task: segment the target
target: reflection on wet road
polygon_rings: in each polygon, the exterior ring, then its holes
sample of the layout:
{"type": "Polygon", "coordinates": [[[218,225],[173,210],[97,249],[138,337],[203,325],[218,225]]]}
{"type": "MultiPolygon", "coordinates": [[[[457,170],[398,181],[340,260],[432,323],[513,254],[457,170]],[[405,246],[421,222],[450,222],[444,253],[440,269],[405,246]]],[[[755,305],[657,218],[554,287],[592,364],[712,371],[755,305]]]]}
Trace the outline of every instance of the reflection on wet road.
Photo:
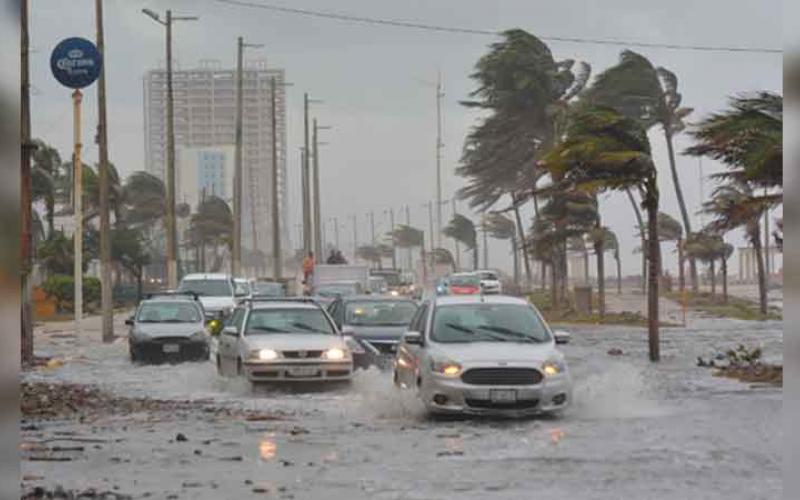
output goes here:
{"type": "Polygon", "coordinates": [[[724,320],[697,321],[691,328],[663,330],[663,361],[657,365],[647,363],[644,330],[619,327],[572,327],[573,343],[564,347],[575,381],[575,404],[563,417],[522,420],[472,419],[429,420],[411,393],[394,390],[388,373],[360,372],[351,385],[324,391],[253,389],[243,380],[219,378],[212,363],[133,367],[127,360],[125,342],[105,346],[74,338],[49,338],[43,348],[68,360],[62,367],[30,374],[30,379],[45,378],[100,385],[118,394],[162,398],[209,398],[221,405],[285,413],[288,420],[267,422],[142,419],[109,418],[89,426],[70,422],[44,424],[39,437],[52,437],[55,432],[75,432],[109,440],[66,463],[23,462],[23,473],[46,478],[48,484],[118,486],[120,491],[137,496],[213,499],[268,494],[275,498],[330,499],[528,498],[561,495],[579,499],[634,498],[766,499],[779,497],[781,489],[781,389],[753,389],[738,382],[712,377],[706,369],[695,367],[695,359],[741,344],[763,345],[766,358],[781,360],[782,323],[753,323],[724,320]],[[622,356],[608,356],[611,348],[622,349],[622,356]],[[178,443],[173,437],[182,432],[188,440],[178,443]]]}

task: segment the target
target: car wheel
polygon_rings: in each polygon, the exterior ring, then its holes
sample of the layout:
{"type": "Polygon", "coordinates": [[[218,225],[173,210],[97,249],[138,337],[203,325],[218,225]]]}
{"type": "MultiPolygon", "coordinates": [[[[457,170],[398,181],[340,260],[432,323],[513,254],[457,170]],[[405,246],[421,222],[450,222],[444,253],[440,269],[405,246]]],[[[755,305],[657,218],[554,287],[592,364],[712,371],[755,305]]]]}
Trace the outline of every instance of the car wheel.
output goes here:
{"type": "Polygon", "coordinates": [[[135,348],[132,346],[129,347],[129,354],[131,363],[135,363],[139,361],[139,357],[137,353],[135,348]]]}

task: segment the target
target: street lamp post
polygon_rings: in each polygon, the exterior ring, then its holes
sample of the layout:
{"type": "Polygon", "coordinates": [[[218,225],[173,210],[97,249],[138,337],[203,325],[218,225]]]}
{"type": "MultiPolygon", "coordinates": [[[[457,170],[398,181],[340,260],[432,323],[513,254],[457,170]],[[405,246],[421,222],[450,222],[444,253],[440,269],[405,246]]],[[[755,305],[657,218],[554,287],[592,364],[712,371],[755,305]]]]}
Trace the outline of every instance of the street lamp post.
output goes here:
{"type": "Polygon", "coordinates": [[[172,22],[177,21],[193,21],[199,18],[195,16],[173,16],[171,10],[166,10],[165,19],[162,21],[159,15],[150,9],[142,9],[143,13],[166,28],[166,62],[167,84],[166,92],[167,108],[166,118],[167,148],[166,182],[167,192],[166,222],[167,258],[167,279],[169,288],[177,288],[177,262],[176,258],[177,242],[177,235],[175,217],[175,164],[174,109],[172,75],[172,22]]]}

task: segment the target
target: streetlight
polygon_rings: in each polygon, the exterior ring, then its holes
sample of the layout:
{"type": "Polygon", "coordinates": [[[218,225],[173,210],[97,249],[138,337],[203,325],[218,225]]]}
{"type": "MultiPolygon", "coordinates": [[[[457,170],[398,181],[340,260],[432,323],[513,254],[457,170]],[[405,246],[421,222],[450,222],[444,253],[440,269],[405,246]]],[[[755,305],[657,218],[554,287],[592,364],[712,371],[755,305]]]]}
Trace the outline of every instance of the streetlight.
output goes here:
{"type": "Polygon", "coordinates": [[[313,220],[311,202],[311,183],[310,172],[311,152],[309,141],[309,105],[312,103],[320,103],[323,101],[309,98],[308,93],[304,93],[304,148],[305,154],[302,161],[303,210],[304,238],[304,250],[305,254],[314,250],[314,246],[312,228],[313,220]]]}
{"type": "Polygon", "coordinates": [[[172,74],[172,21],[194,21],[200,19],[195,16],[173,16],[171,10],[167,10],[163,22],[158,13],[146,8],[141,11],[153,20],[166,28],[166,36],[167,110],[166,122],[167,136],[167,160],[166,171],[167,203],[166,211],[167,247],[167,274],[168,288],[177,288],[177,266],[176,255],[177,245],[175,213],[175,158],[174,113],[172,74]]]}

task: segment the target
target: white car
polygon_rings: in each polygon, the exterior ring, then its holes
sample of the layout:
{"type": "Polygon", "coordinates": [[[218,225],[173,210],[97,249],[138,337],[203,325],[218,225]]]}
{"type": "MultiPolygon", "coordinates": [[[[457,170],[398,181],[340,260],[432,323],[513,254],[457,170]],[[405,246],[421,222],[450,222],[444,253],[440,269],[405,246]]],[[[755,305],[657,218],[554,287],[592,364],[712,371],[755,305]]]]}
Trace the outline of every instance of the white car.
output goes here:
{"type": "Polygon", "coordinates": [[[490,270],[478,270],[473,273],[478,276],[484,293],[491,294],[502,294],[502,285],[497,272],[490,270]]]}
{"type": "Polygon", "coordinates": [[[397,350],[394,365],[394,381],[397,386],[415,390],[430,413],[500,414],[521,415],[558,412],[566,408],[572,401],[572,381],[563,355],[555,346],[569,341],[569,332],[552,332],[537,310],[525,300],[501,295],[441,296],[430,299],[419,308],[397,350]]]}
{"type": "Polygon", "coordinates": [[[219,338],[216,360],[218,371],[221,375],[243,375],[251,382],[346,381],[351,379],[353,371],[352,353],[348,343],[327,313],[315,302],[309,298],[253,298],[244,300],[235,310],[228,325],[223,330],[219,338]]]}
{"type": "Polygon", "coordinates": [[[228,317],[236,305],[235,286],[234,282],[229,275],[220,273],[192,273],[183,277],[177,291],[181,293],[189,293],[197,295],[205,311],[206,319],[223,318],[228,317]]]}

